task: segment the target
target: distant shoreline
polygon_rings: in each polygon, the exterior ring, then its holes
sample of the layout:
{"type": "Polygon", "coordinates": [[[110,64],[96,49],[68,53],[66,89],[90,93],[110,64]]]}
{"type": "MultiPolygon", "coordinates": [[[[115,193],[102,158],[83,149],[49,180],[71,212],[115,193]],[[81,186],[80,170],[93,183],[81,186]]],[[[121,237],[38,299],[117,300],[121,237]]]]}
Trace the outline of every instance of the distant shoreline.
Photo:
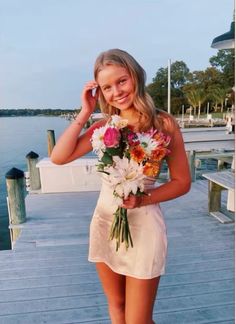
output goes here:
{"type": "Polygon", "coordinates": [[[0,117],[22,117],[41,116],[61,116],[67,114],[73,114],[77,112],[77,110],[75,109],[0,109],[0,117]]]}

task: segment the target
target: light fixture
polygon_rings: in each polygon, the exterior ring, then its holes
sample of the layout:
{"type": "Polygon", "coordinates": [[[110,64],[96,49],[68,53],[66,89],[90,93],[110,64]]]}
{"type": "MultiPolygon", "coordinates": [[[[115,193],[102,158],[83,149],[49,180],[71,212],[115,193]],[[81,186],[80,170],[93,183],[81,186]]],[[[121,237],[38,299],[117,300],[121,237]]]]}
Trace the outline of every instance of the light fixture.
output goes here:
{"type": "Polygon", "coordinates": [[[235,47],[234,40],[235,42],[235,24],[234,20],[231,24],[231,26],[230,31],[223,34],[213,39],[211,46],[212,48],[219,49],[231,49],[235,47]]]}

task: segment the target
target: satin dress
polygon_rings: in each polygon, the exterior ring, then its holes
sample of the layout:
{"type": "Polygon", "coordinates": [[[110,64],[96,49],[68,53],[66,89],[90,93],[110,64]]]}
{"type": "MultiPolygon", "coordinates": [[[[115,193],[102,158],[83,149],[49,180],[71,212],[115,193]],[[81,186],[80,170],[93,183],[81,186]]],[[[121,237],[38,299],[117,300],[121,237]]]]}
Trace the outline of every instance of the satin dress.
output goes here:
{"type": "MultiPolygon", "coordinates": [[[[116,210],[118,206],[114,203],[113,191],[105,175],[102,175],[102,185],[101,190],[93,216],[90,224],[89,243],[89,250],[88,261],[93,262],[103,262],[111,268],[116,273],[129,276],[140,279],[150,279],[165,274],[165,267],[167,251],[167,241],[166,228],[162,213],[159,204],[154,204],[132,209],[128,209],[128,220],[133,243],[133,247],[130,246],[127,251],[123,242],[117,252],[115,239],[109,240],[110,229],[113,221],[113,214],[116,210]]],[[[148,177],[145,180],[145,189],[149,189],[155,187],[155,179],[148,177]]]]}

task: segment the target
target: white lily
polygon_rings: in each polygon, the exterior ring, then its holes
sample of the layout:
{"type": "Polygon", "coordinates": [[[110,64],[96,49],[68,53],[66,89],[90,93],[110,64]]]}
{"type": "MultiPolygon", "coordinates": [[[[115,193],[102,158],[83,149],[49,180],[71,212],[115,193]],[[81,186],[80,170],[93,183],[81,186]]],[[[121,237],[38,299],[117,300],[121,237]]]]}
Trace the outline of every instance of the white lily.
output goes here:
{"type": "Polygon", "coordinates": [[[144,187],[143,180],[145,177],[143,173],[143,166],[138,164],[135,160],[130,160],[124,156],[122,159],[117,156],[114,156],[113,159],[115,163],[114,166],[107,167],[107,170],[109,173],[108,179],[116,194],[121,198],[127,198],[130,193],[136,194],[139,188],[140,192],[144,191],[144,187]]]}

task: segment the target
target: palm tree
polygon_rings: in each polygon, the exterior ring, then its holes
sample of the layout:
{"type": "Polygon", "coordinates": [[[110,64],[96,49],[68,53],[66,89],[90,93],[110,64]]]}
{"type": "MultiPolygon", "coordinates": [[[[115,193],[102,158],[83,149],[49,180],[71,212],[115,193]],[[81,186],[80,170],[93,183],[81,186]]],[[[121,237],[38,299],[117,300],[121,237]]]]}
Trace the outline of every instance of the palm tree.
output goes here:
{"type": "Polygon", "coordinates": [[[196,113],[196,109],[198,104],[198,102],[195,95],[195,91],[194,90],[190,90],[187,92],[185,92],[185,96],[188,102],[193,108],[193,114],[195,117],[196,113]]]}
{"type": "Polygon", "coordinates": [[[200,118],[201,106],[204,101],[205,101],[207,96],[204,90],[200,88],[192,88],[191,90],[185,91],[185,95],[190,105],[193,106],[194,110],[194,115],[196,115],[196,109],[198,106],[198,118],[200,118]]]}
{"type": "Polygon", "coordinates": [[[207,96],[206,92],[202,89],[198,88],[200,89],[196,89],[196,95],[198,102],[198,119],[200,118],[201,108],[202,103],[206,100],[207,96]]]}
{"type": "Polygon", "coordinates": [[[209,90],[209,95],[215,102],[215,109],[216,111],[217,107],[219,103],[221,106],[221,112],[223,112],[224,104],[226,98],[230,91],[230,89],[218,86],[214,86],[216,87],[211,87],[209,90]]]}

